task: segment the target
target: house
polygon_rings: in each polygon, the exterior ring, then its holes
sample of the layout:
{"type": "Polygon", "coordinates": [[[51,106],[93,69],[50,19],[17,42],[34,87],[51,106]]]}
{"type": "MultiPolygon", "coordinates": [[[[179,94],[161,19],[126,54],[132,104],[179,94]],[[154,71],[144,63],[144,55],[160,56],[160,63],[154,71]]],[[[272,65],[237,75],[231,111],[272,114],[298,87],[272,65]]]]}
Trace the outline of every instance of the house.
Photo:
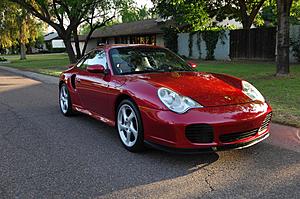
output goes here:
{"type": "MultiPolygon", "coordinates": [[[[172,22],[170,21],[166,21],[159,19],[148,19],[146,20],[138,21],[118,24],[109,27],[105,27],[94,31],[88,44],[86,51],[88,51],[96,47],[99,43],[114,44],[150,44],[165,47],[164,40],[164,33],[163,28],[170,26],[172,22]]],[[[86,37],[83,35],[78,37],[80,42],[79,45],[81,50],[83,49],[84,43],[86,37]]],[[[74,42],[72,42],[73,47],[75,53],[76,51],[74,42]]]]}
{"type": "Polygon", "coordinates": [[[45,43],[43,47],[43,50],[51,52],[64,52],[65,50],[65,46],[63,41],[56,32],[50,32],[44,36],[44,41],[45,43]]]}

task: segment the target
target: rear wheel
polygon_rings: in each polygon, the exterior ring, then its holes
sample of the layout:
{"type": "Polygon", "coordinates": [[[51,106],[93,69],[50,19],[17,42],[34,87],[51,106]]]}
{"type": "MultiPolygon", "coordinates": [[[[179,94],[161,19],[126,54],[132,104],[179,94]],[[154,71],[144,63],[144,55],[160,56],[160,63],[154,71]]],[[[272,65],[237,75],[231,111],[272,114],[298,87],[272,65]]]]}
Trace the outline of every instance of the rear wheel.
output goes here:
{"type": "Polygon", "coordinates": [[[130,100],[124,100],[119,104],[117,112],[117,128],[121,142],[127,150],[131,151],[132,152],[138,152],[143,150],[144,148],[144,143],[143,128],[140,114],[138,109],[134,103],[130,100]]]}
{"type": "Polygon", "coordinates": [[[60,88],[59,93],[59,99],[60,109],[63,115],[68,116],[69,116],[73,115],[72,105],[70,96],[69,91],[66,84],[64,83],[63,83],[60,88]]]}

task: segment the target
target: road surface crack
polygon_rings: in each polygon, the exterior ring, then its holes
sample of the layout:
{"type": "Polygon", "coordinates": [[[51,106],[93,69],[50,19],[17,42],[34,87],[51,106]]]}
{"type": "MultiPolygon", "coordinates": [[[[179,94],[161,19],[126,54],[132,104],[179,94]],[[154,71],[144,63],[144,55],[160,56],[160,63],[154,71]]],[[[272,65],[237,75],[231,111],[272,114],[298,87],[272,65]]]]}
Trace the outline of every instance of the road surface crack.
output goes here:
{"type": "Polygon", "coordinates": [[[213,172],[206,168],[203,168],[203,171],[204,169],[207,173],[207,175],[204,180],[205,180],[205,182],[208,186],[210,190],[209,192],[211,192],[215,191],[215,189],[211,183],[210,182],[209,178],[214,175],[214,172],[213,172]]]}

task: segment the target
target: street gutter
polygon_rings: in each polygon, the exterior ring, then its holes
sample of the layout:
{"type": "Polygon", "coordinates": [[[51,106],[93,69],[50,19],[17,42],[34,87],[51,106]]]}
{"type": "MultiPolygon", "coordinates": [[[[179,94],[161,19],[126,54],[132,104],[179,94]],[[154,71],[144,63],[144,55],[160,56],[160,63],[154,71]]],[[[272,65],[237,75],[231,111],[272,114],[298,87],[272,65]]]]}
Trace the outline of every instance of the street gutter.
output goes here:
{"type": "Polygon", "coordinates": [[[55,84],[57,85],[59,81],[59,78],[57,77],[46,75],[35,73],[36,72],[25,71],[14,68],[4,66],[0,66],[0,69],[3,70],[11,72],[22,76],[26,77],[43,82],[47,84],[55,84]]]}

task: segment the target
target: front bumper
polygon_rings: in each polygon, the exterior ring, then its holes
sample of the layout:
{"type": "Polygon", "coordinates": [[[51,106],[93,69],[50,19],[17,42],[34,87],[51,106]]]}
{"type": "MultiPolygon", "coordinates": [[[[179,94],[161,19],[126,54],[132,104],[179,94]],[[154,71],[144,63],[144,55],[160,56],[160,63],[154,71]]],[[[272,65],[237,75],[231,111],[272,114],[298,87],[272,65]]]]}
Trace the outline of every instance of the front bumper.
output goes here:
{"type": "Polygon", "coordinates": [[[158,148],[163,148],[176,149],[185,151],[190,149],[198,151],[209,151],[222,150],[247,147],[257,143],[267,138],[269,134],[269,124],[262,130],[260,130],[267,116],[271,114],[271,108],[267,103],[253,102],[245,104],[216,107],[208,107],[190,110],[184,114],[178,114],[170,111],[151,109],[144,107],[140,107],[141,114],[144,128],[144,136],[145,142],[158,148]],[[186,133],[186,128],[190,125],[196,125],[194,124],[208,125],[212,127],[213,131],[213,140],[208,143],[196,143],[187,138],[186,133]],[[258,130],[254,135],[228,141],[222,141],[221,137],[225,135],[231,135],[240,132],[254,131],[253,130],[258,130]]]}
{"type": "Polygon", "coordinates": [[[189,149],[181,148],[174,148],[161,145],[146,141],[145,142],[146,145],[153,148],[171,153],[182,154],[193,154],[206,153],[210,153],[219,151],[230,150],[235,150],[247,148],[256,144],[264,140],[269,137],[270,134],[269,133],[265,133],[259,137],[252,140],[248,142],[243,142],[235,144],[231,144],[223,146],[212,147],[204,148],[187,148],[189,149]]]}

